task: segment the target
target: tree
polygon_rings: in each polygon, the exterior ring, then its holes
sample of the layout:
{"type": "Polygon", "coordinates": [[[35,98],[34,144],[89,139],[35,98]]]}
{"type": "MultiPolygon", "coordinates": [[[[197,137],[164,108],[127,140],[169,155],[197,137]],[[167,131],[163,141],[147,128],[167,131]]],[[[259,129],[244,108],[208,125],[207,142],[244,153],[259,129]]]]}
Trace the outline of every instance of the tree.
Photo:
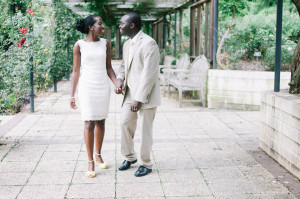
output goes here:
{"type": "Polygon", "coordinates": [[[229,26],[221,40],[217,50],[216,57],[217,64],[219,68],[224,69],[228,68],[222,64],[221,61],[220,56],[221,50],[223,46],[225,39],[224,35],[225,36],[230,34],[228,33],[233,29],[236,24],[235,22],[235,18],[236,14],[240,15],[244,15],[243,11],[247,9],[248,7],[247,2],[244,0],[220,0],[220,10],[223,14],[227,16],[231,16],[232,14],[232,24],[229,26]]]}
{"type": "MultiPolygon", "coordinates": [[[[295,94],[299,94],[300,92],[300,37],[298,40],[298,43],[294,53],[293,60],[291,66],[291,81],[289,84],[290,87],[289,92],[295,94]]],[[[300,0],[292,0],[292,1],[295,5],[298,11],[299,17],[300,15],[300,0]]]]}

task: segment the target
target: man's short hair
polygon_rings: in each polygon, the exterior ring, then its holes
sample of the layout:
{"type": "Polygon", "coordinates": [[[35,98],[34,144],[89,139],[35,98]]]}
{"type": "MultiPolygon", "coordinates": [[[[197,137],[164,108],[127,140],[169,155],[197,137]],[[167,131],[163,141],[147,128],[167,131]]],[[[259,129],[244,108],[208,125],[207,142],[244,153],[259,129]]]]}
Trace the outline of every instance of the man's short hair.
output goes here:
{"type": "Polygon", "coordinates": [[[139,29],[141,29],[142,23],[141,18],[138,13],[134,12],[130,12],[130,13],[125,14],[128,16],[129,16],[129,23],[134,23],[136,28],[139,29]]]}

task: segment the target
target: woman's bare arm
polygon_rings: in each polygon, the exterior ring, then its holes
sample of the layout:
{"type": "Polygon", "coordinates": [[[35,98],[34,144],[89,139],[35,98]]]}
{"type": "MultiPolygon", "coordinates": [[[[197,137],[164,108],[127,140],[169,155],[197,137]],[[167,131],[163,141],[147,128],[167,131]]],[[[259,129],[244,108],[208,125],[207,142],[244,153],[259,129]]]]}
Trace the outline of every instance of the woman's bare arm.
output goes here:
{"type": "Polygon", "coordinates": [[[107,53],[106,60],[106,65],[107,73],[109,77],[115,86],[116,86],[116,76],[114,71],[111,65],[111,51],[110,44],[107,40],[107,50],[106,55],[107,53]]]}
{"type": "Polygon", "coordinates": [[[80,47],[78,43],[79,42],[75,43],[73,50],[73,71],[71,77],[71,95],[70,104],[71,108],[76,109],[77,107],[75,101],[75,94],[79,78],[80,74],[81,57],[80,52],[80,47]]]}

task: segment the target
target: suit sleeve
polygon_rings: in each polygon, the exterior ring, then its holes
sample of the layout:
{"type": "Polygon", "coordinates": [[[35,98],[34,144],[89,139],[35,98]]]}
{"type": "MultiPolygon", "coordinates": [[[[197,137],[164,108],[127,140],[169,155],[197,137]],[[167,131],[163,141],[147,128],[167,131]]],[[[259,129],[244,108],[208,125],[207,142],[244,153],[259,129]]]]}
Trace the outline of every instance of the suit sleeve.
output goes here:
{"type": "MultiPolygon", "coordinates": [[[[124,56],[123,56],[120,68],[119,67],[119,72],[117,76],[117,79],[121,79],[123,82],[125,78],[125,67],[124,60],[124,56]]],[[[123,46],[123,53],[124,51],[125,43],[123,46]]]]}
{"type": "Polygon", "coordinates": [[[143,50],[143,60],[144,66],[143,70],[141,74],[141,77],[136,94],[135,95],[135,100],[140,102],[145,103],[147,102],[153,87],[158,78],[158,74],[159,56],[159,49],[155,41],[151,40],[150,44],[145,45],[144,49],[143,50]]]}

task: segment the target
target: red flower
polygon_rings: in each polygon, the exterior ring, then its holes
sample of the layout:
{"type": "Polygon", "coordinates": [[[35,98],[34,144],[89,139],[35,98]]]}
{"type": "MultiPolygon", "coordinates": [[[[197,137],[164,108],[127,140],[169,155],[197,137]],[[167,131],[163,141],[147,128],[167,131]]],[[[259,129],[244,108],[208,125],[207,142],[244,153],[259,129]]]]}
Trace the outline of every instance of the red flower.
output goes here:
{"type": "Polygon", "coordinates": [[[22,47],[24,45],[25,41],[25,39],[23,37],[18,43],[18,47],[22,47]]]}
{"type": "Polygon", "coordinates": [[[35,14],[33,9],[29,9],[28,12],[28,14],[33,15],[31,16],[35,15],[35,14]]]}
{"type": "Polygon", "coordinates": [[[24,27],[20,29],[20,32],[24,34],[24,36],[27,32],[27,28],[25,27],[24,27]]]}

